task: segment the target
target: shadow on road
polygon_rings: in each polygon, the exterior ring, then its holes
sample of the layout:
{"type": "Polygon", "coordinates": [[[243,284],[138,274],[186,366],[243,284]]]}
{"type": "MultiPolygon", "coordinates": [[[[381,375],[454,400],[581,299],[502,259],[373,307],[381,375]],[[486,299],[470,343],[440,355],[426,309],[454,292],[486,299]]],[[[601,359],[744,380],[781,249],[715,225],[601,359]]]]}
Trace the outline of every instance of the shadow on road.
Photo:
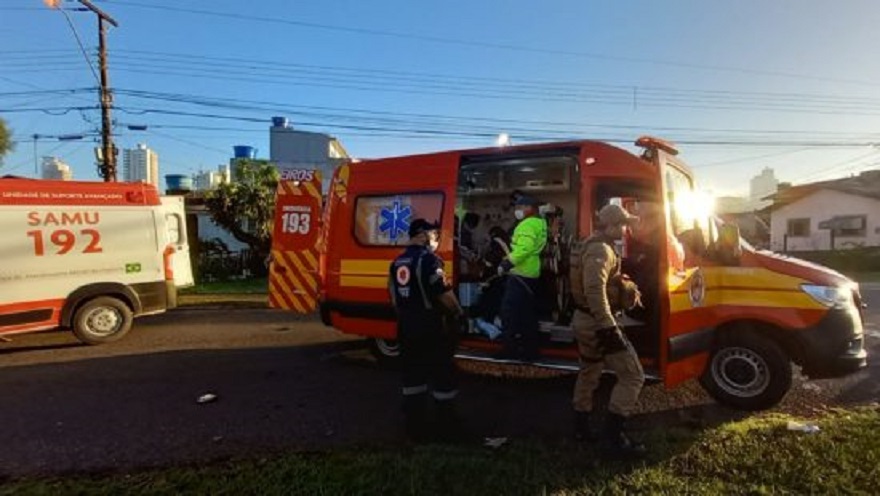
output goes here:
{"type": "MultiPolygon", "coordinates": [[[[158,466],[253,455],[282,450],[318,450],[351,445],[395,445],[403,442],[400,424],[398,375],[395,371],[383,369],[359,355],[360,342],[273,348],[174,351],[89,359],[57,363],[4,367],[0,379],[4,400],[0,415],[0,473],[6,476],[158,466]],[[216,401],[200,404],[196,400],[207,392],[216,395],[216,401]]],[[[504,436],[516,439],[548,439],[557,442],[569,438],[571,425],[570,395],[573,377],[512,380],[470,373],[462,376],[461,412],[478,436],[504,436]]],[[[635,427],[656,427],[659,419],[677,426],[688,426],[681,414],[668,412],[635,419],[635,427]]]]}
{"type": "Polygon", "coordinates": [[[73,343],[63,343],[39,345],[27,346],[18,346],[8,343],[0,344],[0,356],[6,355],[36,351],[48,351],[84,347],[89,346],[82,343],[77,342],[73,343]]]}

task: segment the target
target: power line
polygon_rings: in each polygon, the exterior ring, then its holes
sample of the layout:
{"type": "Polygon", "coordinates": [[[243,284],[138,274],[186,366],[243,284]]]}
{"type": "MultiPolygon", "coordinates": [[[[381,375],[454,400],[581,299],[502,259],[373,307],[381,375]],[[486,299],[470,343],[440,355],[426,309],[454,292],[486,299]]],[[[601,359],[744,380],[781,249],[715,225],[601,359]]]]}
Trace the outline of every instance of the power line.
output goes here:
{"type": "Polygon", "coordinates": [[[435,82],[439,79],[447,81],[465,82],[485,86],[501,84],[508,86],[513,85],[540,90],[552,89],[559,90],[588,90],[592,93],[599,91],[611,91],[624,96],[629,100],[632,96],[632,90],[637,88],[642,95],[675,95],[688,98],[709,96],[719,98],[749,98],[776,102],[780,100],[809,101],[863,104],[868,101],[880,104],[880,100],[845,96],[802,93],[717,90],[705,90],[665,87],[635,84],[623,84],[593,83],[476,76],[469,76],[395,70],[304,64],[280,61],[256,60],[252,58],[222,57],[215,57],[204,55],[123,49],[118,51],[122,56],[139,62],[148,61],[183,64],[189,67],[196,65],[217,67],[227,72],[230,62],[238,68],[257,69],[272,71],[280,71],[284,68],[295,69],[297,73],[337,73],[351,75],[392,78],[396,80],[405,79],[421,83],[428,82],[435,82]],[[123,54],[127,53],[135,54],[134,58],[123,54]]]}
{"type": "Polygon", "coordinates": [[[80,38],[75,26],[69,16],[65,9],[58,9],[64,16],[70,28],[73,33],[79,47],[96,81],[100,83],[100,79],[98,75],[96,70],[93,65],[91,59],[90,59],[82,41],[80,38]]]}
{"type": "MultiPolygon", "coordinates": [[[[202,79],[221,75],[226,80],[270,85],[301,86],[392,93],[398,94],[403,93],[486,99],[534,101],[572,103],[585,103],[632,106],[630,97],[625,95],[558,94],[536,91],[529,92],[508,90],[501,92],[490,89],[468,87],[433,85],[433,89],[422,84],[418,85],[356,81],[341,81],[337,78],[313,78],[287,75],[269,74],[230,75],[228,71],[194,68],[184,69],[159,65],[150,66],[143,63],[131,64],[120,61],[117,65],[119,71],[143,74],[155,74],[164,77],[180,77],[202,79]]],[[[880,115],[880,102],[851,103],[840,105],[815,104],[799,105],[763,102],[739,102],[728,100],[710,101],[679,97],[646,97],[640,102],[641,106],[742,111],[754,111],[804,113],[828,115],[848,115],[871,116],[880,115]]]]}
{"type": "Polygon", "coordinates": [[[343,26],[245,14],[241,12],[232,13],[175,6],[157,5],[121,0],[113,3],[117,5],[139,8],[225,18],[240,21],[247,21],[286,25],[354,34],[366,35],[470,47],[476,47],[550,55],[557,55],[641,64],[668,66],[706,71],[719,71],[778,77],[805,79],[872,86],[878,86],[873,82],[824,77],[811,74],[801,74],[745,68],[697,64],[667,60],[617,56],[593,52],[573,51],[531,47],[521,45],[460,39],[357,27],[343,26]]]}
{"type": "Polygon", "coordinates": [[[233,98],[210,97],[173,93],[165,93],[137,90],[119,89],[117,94],[145,99],[174,102],[213,108],[220,108],[244,110],[262,110],[279,113],[290,113],[300,116],[311,116],[326,119],[341,119],[347,121],[354,119],[374,122],[406,124],[415,123],[453,124],[457,127],[465,126],[465,122],[489,124],[491,128],[482,127],[496,132],[500,127],[507,131],[514,130],[532,131],[533,127],[521,128],[516,125],[561,127],[563,131],[570,132],[574,129],[594,128],[644,131],[685,132],[733,134],[782,135],[798,135],[823,134],[827,136],[853,136],[854,133],[757,129],[708,128],[671,126],[627,125],[576,122],[542,121],[519,119],[507,119],[441,114],[394,112],[369,109],[345,108],[309,105],[294,105],[286,103],[233,98]]]}

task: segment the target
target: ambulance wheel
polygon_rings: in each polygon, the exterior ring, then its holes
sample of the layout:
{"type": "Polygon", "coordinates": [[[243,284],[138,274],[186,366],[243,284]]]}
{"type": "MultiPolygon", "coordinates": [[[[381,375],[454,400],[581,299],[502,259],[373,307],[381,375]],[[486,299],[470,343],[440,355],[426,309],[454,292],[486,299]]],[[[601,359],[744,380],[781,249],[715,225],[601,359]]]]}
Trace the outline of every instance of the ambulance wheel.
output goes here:
{"type": "Polygon", "coordinates": [[[370,338],[368,341],[369,348],[371,353],[382,366],[394,366],[399,362],[400,356],[400,343],[396,340],[377,338],[370,338]]]}
{"type": "Polygon", "coordinates": [[[768,409],[778,404],[790,389],[792,382],[792,364],[788,356],[780,346],[768,337],[743,329],[737,329],[741,332],[722,335],[712,353],[709,364],[700,379],[702,386],[715,400],[724,405],[738,409],[752,411],[768,409]]]}
{"type": "Polygon", "coordinates": [[[75,336],[81,341],[87,344],[94,345],[112,342],[121,339],[131,328],[133,321],[133,313],[126,303],[116,298],[104,296],[92,299],[82,304],[74,313],[72,330],[75,336]]]}

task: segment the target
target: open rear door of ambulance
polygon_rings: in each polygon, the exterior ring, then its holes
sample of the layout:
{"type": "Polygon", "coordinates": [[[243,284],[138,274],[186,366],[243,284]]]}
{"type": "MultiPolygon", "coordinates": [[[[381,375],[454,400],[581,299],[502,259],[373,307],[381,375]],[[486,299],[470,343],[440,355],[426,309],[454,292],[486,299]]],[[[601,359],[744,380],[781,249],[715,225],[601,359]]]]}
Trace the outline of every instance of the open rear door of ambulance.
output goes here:
{"type": "Polygon", "coordinates": [[[316,310],[320,286],[318,241],[321,227],[322,197],[321,192],[322,185],[319,171],[310,171],[299,181],[280,181],[277,189],[269,281],[269,304],[271,308],[287,310],[302,314],[310,313],[316,310]]]}
{"type": "Polygon", "coordinates": [[[186,226],[185,202],[183,196],[161,196],[162,210],[165,216],[166,242],[169,248],[173,250],[172,259],[172,268],[175,287],[190,287],[195,285],[191,262],[189,245],[186,226]]]}

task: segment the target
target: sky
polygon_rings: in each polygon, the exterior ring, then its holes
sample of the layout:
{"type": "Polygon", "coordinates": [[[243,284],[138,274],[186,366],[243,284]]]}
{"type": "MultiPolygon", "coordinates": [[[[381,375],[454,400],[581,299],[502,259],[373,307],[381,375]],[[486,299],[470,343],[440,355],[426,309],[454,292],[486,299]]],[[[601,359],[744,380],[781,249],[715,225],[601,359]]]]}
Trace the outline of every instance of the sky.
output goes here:
{"type": "MultiPolygon", "coordinates": [[[[514,144],[575,138],[609,140],[629,150],[637,137],[647,133],[675,141],[703,187],[719,195],[748,193],[748,179],[770,166],[780,180],[796,184],[844,176],[880,166],[880,84],[880,59],[873,53],[880,44],[880,4],[869,0],[669,1],[500,0],[424,2],[393,0],[265,0],[246,2],[239,0],[94,0],[120,23],[108,32],[109,78],[114,94],[114,128],[119,149],[145,143],[159,154],[160,174],[192,174],[228,162],[234,145],[253,145],[267,158],[270,117],[285,115],[295,128],[333,134],[354,157],[369,158],[493,145],[495,135],[508,132],[514,144]]],[[[77,1],[63,1],[64,12],[47,8],[40,0],[3,0],[0,4],[0,116],[13,131],[17,149],[5,159],[0,174],[34,175],[34,158],[53,154],[72,165],[77,180],[97,179],[92,148],[100,125],[96,78],[97,28],[94,14],[77,11],[77,1]],[[58,141],[61,135],[88,135],[82,140],[58,141]]]]}

